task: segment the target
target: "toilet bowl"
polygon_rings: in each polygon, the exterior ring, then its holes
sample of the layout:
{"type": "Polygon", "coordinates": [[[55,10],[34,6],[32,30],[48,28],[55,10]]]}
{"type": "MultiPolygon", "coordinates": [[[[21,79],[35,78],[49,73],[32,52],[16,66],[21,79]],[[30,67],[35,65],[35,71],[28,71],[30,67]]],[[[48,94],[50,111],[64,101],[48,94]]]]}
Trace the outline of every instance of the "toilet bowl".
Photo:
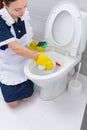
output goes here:
{"type": "Polygon", "coordinates": [[[87,20],[87,15],[86,13],[79,10],[73,3],[67,2],[62,2],[57,5],[53,9],[50,13],[46,24],[45,39],[47,40],[49,44],[48,49],[44,52],[43,53],[47,55],[52,59],[55,65],[54,69],[50,71],[42,70],[38,69],[38,68],[37,64],[36,66],[33,60],[28,60],[25,65],[24,68],[25,75],[36,84],[38,92],[40,96],[43,100],[50,100],[55,98],[62,93],[63,93],[67,86],[67,76],[70,71],[76,66],[76,64],[80,62],[82,53],[85,49],[86,42],[87,26],[86,24],[87,20]],[[57,66],[55,63],[57,62],[62,66],[57,66]]]}

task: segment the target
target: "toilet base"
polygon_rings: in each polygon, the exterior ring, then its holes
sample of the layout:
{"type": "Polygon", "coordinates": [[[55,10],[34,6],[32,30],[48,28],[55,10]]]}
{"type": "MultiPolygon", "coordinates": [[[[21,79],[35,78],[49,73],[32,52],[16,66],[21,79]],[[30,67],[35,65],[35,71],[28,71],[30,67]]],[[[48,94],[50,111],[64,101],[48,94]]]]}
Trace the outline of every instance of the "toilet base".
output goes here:
{"type": "Polygon", "coordinates": [[[55,79],[57,80],[53,82],[53,81],[48,84],[48,86],[44,86],[44,87],[37,86],[37,90],[40,98],[43,100],[47,101],[55,99],[56,97],[64,92],[67,86],[67,76],[65,76],[59,79],[55,79]]]}

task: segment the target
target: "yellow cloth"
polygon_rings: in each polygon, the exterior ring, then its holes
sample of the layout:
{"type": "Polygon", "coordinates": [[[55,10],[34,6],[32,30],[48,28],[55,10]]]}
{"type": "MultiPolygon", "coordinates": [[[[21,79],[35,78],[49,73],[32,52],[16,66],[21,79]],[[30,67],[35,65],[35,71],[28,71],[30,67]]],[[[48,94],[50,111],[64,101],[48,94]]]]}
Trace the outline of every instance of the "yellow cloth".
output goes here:
{"type": "Polygon", "coordinates": [[[54,65],[51,59],[47,56],[42,54],[38,54],[38,59],[36,60],[36,64],[40,65],[45,66],[45,70],[52,70],[54,67],[54,65]]]}
{"type": "Polygon", "coordinates": [[[32,41],[28,46],[29,49],[31,50],[35,50],[39,52],[43,52],[46,48],[44,48],[37,46],[38,42],[34,41],[32,41]]]}

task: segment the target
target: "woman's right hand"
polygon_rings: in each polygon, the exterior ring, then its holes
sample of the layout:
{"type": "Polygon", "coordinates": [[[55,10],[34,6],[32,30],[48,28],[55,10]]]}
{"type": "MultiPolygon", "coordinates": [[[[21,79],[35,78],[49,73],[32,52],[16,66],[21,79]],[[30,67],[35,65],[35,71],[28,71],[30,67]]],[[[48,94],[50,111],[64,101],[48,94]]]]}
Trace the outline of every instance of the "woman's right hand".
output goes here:
{"type": "Polygon", "coordinates": [[[54,64],[51,59],[47,56],[43,54],[38,54],[38,59],[34,62],[38,65],[40,65],[45,66],[45,70],[52,70],[54,68],[54,64]]]}

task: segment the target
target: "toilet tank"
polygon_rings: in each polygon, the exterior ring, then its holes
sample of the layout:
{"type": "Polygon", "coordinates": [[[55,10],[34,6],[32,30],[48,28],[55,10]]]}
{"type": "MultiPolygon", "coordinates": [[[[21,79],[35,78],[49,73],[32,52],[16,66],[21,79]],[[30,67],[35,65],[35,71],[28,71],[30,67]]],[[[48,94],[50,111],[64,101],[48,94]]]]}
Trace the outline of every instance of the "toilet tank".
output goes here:
{"type": "Polygon", "coordinates": [[[81,10],[82,23],[82,32],[79,46],[78,53],[78,54],[82,54],[84,51],[86,47],[87,33],[87,13],[82,11],[81,10]]]}

